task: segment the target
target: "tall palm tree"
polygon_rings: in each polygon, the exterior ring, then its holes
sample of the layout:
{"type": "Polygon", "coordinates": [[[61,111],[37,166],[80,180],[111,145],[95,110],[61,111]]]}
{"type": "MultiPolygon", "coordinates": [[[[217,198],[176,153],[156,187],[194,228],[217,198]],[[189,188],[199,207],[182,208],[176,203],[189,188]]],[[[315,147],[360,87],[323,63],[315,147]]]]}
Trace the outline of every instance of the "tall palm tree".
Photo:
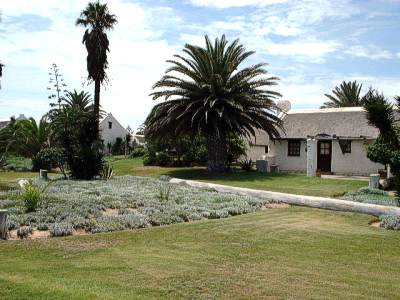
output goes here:
{"type": "Polygon", "coordinates": [[[325,102],[321,108],[329,108],[350,107],[360,107],[364,105],[365,100],[365,96],[361,97],[360,95],[362,87],[362,84],[360,84],[355,81],[351,82],[347,82],[343,81],[338,88],[338,86],[332,91],[333,95],[325,94],[326,97],[329,98],[329,101],[325,102]]]}
{"type": "Polygon", "coordinates": [[[186,44],[183,51],[187,56],[175,55],[176,59],[167,61],[173,65],[166,70],[166,74],[154,85],[151,95],[154,100],[161,99],[165,101],[155,106],[145,121],[146,135],[150,138],[160,139],[168,134],[182,135],[187,134],[201,134],[206,138],[208,151],[207,166],[210,171],[226,171],[227,159],[227,137],[231,132],[248,137],[254,136],[257,129],[265,130],[271,137],[278,137],[281,121],[273,111],[276,109],[274,99],[280,97],[278,93],[265,88],[276,84],[278,78],[274,77],[264,78],[258,76],[268,74],[264,68],[265,64],[258,64],[238,70],[239,66],[255,52],[248,51],[236,40],[229,44],[225,37],[217,38],[213,44],[207,36],[205,38],[206,46],[202,47],[186,44]]]}
{"type": "Polygon", "coordinates": [[[94,101],[94,110],[95,114],[99,119],[100,101],[100,87],[107,79],[106,69],[108,68],[107,53],[109,50],[109,41],[106,33],[105,32],[112,29],[117,22],[116,16],[109,13],[107,4],[100,4],[99,1],[89,3],[85,9],[81,12],[80,16],[76,21],[76,26],[82,26],[86,28],[82,41],[85,45],[88,53],[87,60],[88,79],[95,82],[94,101]]]}

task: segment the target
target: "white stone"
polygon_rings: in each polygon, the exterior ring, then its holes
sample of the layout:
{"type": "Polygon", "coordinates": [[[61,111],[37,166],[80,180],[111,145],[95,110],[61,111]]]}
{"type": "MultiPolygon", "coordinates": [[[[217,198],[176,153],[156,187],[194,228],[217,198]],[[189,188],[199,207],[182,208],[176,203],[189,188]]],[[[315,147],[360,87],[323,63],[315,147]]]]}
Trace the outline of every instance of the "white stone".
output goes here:
{"type": "Polygon", "coordinates": [[[379,187],[379,183],[380,175],[378,174],[371,174],[369,180],[369,188],[374,189],[378,189],[379,187]]]}

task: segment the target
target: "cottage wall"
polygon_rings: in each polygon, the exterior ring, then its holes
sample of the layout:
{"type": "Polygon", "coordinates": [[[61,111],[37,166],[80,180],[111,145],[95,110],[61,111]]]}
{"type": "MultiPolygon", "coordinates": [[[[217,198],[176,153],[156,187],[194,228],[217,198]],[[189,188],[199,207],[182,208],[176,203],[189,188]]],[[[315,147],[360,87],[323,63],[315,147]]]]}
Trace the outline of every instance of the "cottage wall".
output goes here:
{"type": "Polygon", "coordinates": [[[353,140],[351,143],[351,153],[347,153],[343,154],[337,140],[332,140],[332,171],[334,174],[351,175],[364,175],[366,176],[372,173],[377,173],[378,170],[384,168],[384,166],[380,164],[375,163],[371,161],[367,158],[367,147],[369,143],[372,143],[372,141],[358,140],[353,140]]]}
{"type": "Polygon", "coordinates": [[[274,157],[275,164],[278,165],[281,171],[306,172],[307,166],[307,162],[306,141],[301,140],[300,152],[300,156],[288,156],[288,140],[281,140],[279,141],[275,141],[270,143],[270,156],[274,157]]]}

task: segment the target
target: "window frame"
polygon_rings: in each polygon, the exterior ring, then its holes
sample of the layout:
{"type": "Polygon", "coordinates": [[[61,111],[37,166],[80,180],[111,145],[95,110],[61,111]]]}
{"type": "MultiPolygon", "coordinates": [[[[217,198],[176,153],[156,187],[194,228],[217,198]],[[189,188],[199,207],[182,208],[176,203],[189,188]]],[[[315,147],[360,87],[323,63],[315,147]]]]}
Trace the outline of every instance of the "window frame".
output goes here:
{"type": "Polygon", "coordinates": [[[288,140],[287,149],[288,147],[287,153],[288,157],[300,157],[301,155],[301,140],[299,139],[295,139],[297,140],[288,140]]]}
{"type": "Polygon", "coordinates": [[[114,124],[110,121],[108,121],[108,129],[112,129],[112,126],[114,124]]]}
{"type": "Polygon", "coordinates": [[[339,140],[339,145],[342,151],[342,154],[351,154],[352,152],[352,141],[350,140],[339,140]]]}

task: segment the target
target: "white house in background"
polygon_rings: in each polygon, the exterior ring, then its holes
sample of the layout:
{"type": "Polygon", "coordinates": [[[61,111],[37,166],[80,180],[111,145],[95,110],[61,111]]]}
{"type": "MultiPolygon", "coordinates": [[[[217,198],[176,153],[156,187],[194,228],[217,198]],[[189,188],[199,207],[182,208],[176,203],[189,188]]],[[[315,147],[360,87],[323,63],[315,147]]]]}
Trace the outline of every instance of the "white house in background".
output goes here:
{"type": "MultiPolygon", "coordinates": [[[[4,128],[5,127],[10,123],[10,119],[6,119],[8,120],[0,120],[0,129],[4,128]]],[[[27,119],[25,115],[23,114],[19,114],[19,116],[14,119],[17,121],[21,120],[25,120],[27,119]]],[[[10,117],[12,118],[15,116],[10,117]]]]}
{"type": "Polygon", "coordinates": [[[121,125],[115,117],[110,113],[100,122],[99,126],[100,132],[100,136],[103,142],[104,146],[107,146],[109,143],[114,144],[117,138],[121,138],[123,140],[125,139],[127,135],[131,135],[131,133],[121,125]]]}
{"type": "Polygon", "coordinates": [[[375,141],[378,136],[379,132],[376,128],[368,124],[365,111],[360,107],[349,107],[347,108],[339,108],[290,110],[282,116],[284,131],[279,139],[270,139],[265,132],[259,132],[255,138],[250,141],[248,157],[254,160],[266,158],[270,164],[282,171],[289,171],[315,173],[317,169],[324,173],[328,173],[344,175],[368,175],[384,168],[384,166],[370,161],[367,157],[367,146],[375,141]]]}

